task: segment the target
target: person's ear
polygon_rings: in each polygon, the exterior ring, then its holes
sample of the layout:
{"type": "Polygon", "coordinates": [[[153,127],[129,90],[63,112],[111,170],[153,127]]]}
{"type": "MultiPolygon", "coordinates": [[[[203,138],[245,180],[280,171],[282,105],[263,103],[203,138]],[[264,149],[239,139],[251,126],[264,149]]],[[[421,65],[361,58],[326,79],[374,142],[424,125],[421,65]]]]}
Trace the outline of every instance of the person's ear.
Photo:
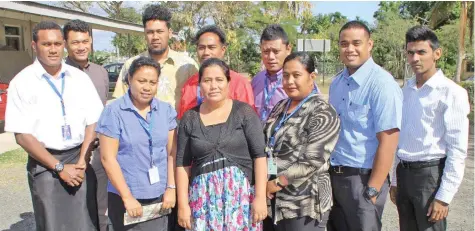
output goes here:
{"type": "Polygon", "coordinates": [[[442,48],[437,48],[434,52],[434,61],[438,61],[440,59],[442,55],[442,48]]]}

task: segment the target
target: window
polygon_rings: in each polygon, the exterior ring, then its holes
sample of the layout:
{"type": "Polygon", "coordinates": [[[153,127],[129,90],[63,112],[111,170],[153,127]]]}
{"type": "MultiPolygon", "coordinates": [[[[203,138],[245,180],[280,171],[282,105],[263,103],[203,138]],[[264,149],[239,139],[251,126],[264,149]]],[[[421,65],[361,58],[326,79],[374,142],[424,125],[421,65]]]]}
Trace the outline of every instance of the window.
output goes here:
{"type": "Polygon", "coordinates": [[[5,29],[5,36],[6,46],[13,50],[15,50],[20,51],[21,49],[21,42],[20,44],[21,38],[21,30],[19,26],[7,26],[6,24],[5,29]]]}

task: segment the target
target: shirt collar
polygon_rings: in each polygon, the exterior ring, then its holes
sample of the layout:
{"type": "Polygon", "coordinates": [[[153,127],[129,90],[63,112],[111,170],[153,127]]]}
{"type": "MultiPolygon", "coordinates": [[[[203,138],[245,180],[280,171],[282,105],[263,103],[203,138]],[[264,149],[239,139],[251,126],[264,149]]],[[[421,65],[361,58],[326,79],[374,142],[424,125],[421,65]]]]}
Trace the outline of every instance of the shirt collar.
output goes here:
{"type": "Polygon", "coordinates": [[[283,68],[280,70],[275,74],[273,75],[270,75],[266,69],[265,74],[266,78],[269,78],[269,80],[274,81],[278,80],[277,79],[282,77],[283,73],[283,68]]]}
{"type": "Polygon", "coordinates": [[[68,56],[66,59],[65,63],[72,66],[77,68],[81,70],[87,69],[90,65],[90,63],[89,59],[85,67],[83,68],[77,63],[75,62],[68,56]]]}
{"type": "MultiPolygon", "coordinates": [[[[38,79],[44,78],[42,77],[44,76],[51,77],[51,75],[45,70],[41,64],[38,59],[36,59],[33,64],[35,75],[38,79]]],[[[70,72],[69,71],[66,67],[66,65],[64,61],[62,61],[61,64],[61,69],[59,73],[62,74],[63,74],[64,72],[65,76],[70,76],[70,72]]]]}
{"type": "MultiPolygon", "coordinates": [[[[433,89],[435,89],[440,85],[441,81],[441,79],[445,77],[442,71],[443,70],[438,69],[436,73],[424,83],[424,84],[421,88],[425,86],[427,86],[433,89]]],[[[416,90],[418,89],[417,86],[417,81],[416,77],[414,77],[408,81],[408,87],[409,87],[416,90]]]]}
{"type": "MultiPolygon", "coordinates": [[[[169,63],[173,65],[176,63],[179,58],[179,53],[175,51],[168,47],[168,53],[167,58],[166,58],[164,63],[169,63]]],[[[147,57],[151,57],[149,51],[145,51],[142,56],[147,57]]]]}
{"type": "MultiPolygon", "coordinates": [[[[121,100],[120,106],[122,110],[131,110],[138,111],[136,107],[134,106],[132,101],[131,99],[130,88],[122,98],[122,102],[121,100]]],[[[150,105],[152,110],[155,111],[158,109],[158,102],[156,98],[154,97],[150,105]]]]}
{"type": "Polygon", "coordinates": [[[368,73],[372,70],[375,65],[375,63],[372,58],[371,56],[363,65],[359,67],[357,71],[350,76],[347,67],[344,68],[343,75],[344,76],[347,78],[352,78],[357,84],[361,86],[362,84],[368,76],[368,73]]]}

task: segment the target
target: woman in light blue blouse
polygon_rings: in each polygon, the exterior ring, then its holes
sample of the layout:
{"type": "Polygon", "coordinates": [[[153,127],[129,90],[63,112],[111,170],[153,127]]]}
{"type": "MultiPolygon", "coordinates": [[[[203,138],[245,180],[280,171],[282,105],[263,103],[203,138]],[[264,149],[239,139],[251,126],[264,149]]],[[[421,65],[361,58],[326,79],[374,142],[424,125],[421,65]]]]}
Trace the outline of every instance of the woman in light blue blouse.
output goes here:
{"type": "Polygon", "coordinates": [[[130,88],[127,94],[116,100],[105,108],[97,124],[96,132],[100,134],[101,156],[102,162],[109,178],[108,191],[108,214],[115,231],[128,230],[167,230],[169,225],[169,215],[164,216],[141,223],[124,226],[124,212],[133,217],[142,217],[142,206],[163,202],[162,211],[175,207],[176,198],[174,172],[176,145],[175,139],[176,117],[176,112],[170,105],[155,98],[160,74],[160,65],[150,58],[142,57],[134,61],[130,66],[128,78],[130,88]]]}

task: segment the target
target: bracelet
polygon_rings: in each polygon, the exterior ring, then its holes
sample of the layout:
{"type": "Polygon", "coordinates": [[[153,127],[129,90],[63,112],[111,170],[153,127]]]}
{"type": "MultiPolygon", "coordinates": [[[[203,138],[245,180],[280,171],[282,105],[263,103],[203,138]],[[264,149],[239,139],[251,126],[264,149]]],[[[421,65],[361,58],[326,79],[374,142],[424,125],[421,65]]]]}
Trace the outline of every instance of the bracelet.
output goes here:
{"type": "Polygon", "coordinates": [[[176,185],[167,185],[167,187],[165,188],[172,189],[176,189],[176,185]]]}

